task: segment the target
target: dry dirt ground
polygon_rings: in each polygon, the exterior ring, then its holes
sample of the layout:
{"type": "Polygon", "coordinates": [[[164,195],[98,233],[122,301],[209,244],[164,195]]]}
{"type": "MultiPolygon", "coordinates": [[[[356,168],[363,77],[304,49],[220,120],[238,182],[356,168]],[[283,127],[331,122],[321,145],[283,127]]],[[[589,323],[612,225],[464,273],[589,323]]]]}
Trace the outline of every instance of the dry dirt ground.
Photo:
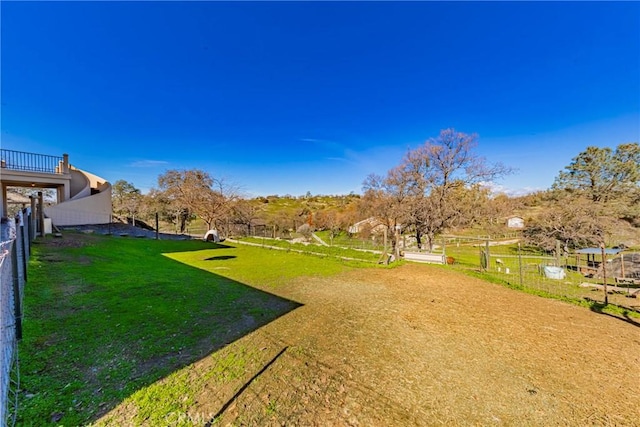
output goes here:
{"type": "MultiPolygon", "coordinates": [[[[619,319],[583,308],[514,291],[440,268],[422,265],[407,265],[394,269],[358,270],[331,278],[305,278],[268,291],[304,305],[185,369],[194,386],[195,399],[186,411],[166,415],[166,426],[183,423],[201,425],[404,426],[458,425],[565,426],[607,425],[618,426],[640,426],[640,323],[631,319],[619,319]]],[[[138,409],[126,402],[115,409],[99,423],[129,425],[138,409]]]]}

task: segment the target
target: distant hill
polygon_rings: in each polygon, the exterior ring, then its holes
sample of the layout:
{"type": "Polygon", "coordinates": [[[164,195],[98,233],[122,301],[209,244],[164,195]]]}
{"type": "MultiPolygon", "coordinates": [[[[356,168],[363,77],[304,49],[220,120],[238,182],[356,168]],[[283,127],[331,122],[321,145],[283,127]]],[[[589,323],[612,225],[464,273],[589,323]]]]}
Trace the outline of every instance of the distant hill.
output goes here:
{"type": "Polygon", "coordinates": [[[291,196],[279,196],[275,195],[250,199],[249,201],[256,210],[255,217],[261,222],[267,224],[274,224],[283,229],[294,229],[305,223],[309,223],[318,228],[325,228],[328,223],[338,222],[345,225],[358,220],[358,212],[360,196],[353,194],[348,195],[320,195],[314,196],[310,195],[297,197],[291,196]]]}

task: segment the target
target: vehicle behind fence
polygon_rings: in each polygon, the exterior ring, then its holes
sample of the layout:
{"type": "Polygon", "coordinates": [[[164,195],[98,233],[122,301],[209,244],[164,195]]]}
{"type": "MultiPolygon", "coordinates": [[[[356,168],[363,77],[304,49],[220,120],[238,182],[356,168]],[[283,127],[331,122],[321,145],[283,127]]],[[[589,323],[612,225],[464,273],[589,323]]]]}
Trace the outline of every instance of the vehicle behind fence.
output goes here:
{"type": "Polygon", "coordinates": [[[0,386],[0,425],[14,425],[16,420],[17,402],[19,389],[18,348],[17,344],[22,336],[22,306],[25,284],[27,277],[27,264],[30,254],[30,242],[35,234],[32,226],[30,210],[28,209],[19,213],[15,219],[3,219],[0,228],[0,323],[2,343],[1,347],[0,386]]]}

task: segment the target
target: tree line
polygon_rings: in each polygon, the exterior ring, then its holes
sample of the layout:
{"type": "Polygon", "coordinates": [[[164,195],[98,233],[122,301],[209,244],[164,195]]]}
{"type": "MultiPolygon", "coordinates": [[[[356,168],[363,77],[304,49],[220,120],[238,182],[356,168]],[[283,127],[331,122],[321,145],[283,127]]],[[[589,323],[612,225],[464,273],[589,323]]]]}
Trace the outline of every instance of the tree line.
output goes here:
{"type": "MultiPolygon", "coordinates": [[[[113,186],[113,214],[134,223],[138,219],[148,220],[157,213],[164,222],[174,224],[177,232],[184,232],[190,222],[199,217],[209,229],[217,228],[225,236],[241,230],[250,235],[257,225],[274,234],[295,231],[329,230],[332,237],[349,230],[349,226],[364,218],[375,218],[377,225],[385,230],[392,247],[397,245],[400,234],[414,236],[419,248],[431,249],[438,234],[464,228],[480,227],[490,233],[502,229],[505,216],[537,206],[540,212],[528,218],[523,235],[527,243],[548,250],[554,249],[558,240],[570,248],[607,244],[607,239],[620,224],[640,228],[640,148],[637,142],[621,144],[615,149],[591,147],[580,153],[559,173],[551,189],[520,197],[492,194],[487,184],[513,172],[511,168],[499,163],[493,163],[477,154],[478,136],[446,128],[419,147],[408,151],[398,164],[383,175],[371,174],[363,181],[363,194],[331,197],[314,196],[309,193],[298,198],[273,196],[252,198],[243,197],[238,186],[198,169],[169,170],[158,177],[157,186],[144,195],[130,183],[120,179],[113,186]]],[[[364,227],[359,233],[366,234],[370,231],[364,227]]]]}

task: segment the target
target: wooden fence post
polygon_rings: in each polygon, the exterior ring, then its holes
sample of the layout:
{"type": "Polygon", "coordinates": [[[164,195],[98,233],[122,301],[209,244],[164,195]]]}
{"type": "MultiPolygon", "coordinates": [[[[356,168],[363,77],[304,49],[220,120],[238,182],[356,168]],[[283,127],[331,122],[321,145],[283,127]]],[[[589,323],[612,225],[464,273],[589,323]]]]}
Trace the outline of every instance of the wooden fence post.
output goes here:
{"type": "Polygon", "coordinates": [[[488,238],[485,243],[486,263],[486,270],[489,271],[490,271],[490,241],[488,238]]]}
{"type": "Polygon", "coordinates": [[[521,248],[521,244],[522,243],[518,242],[518,255],[519,275],[519,279],[520,285],[522,288],[523,284],[523,276],[522,261],[521,248]]]}
{"type": "Polygon", "coordinates": [[[606,266],[606,255],[604,243],[601,243],[600,245],[602,257],[603,276],[604,292],[604,302],[606,306],[608,303],[607,283],[606,266]]]}
{"type": "Polygon", "coordinates": [[[44,200],[43,193],[44,192],[40,191],[36,194],[38,194],[38,218],[40,233],[40,237],[45,237],[44,216],[44,200]]]}
{"type": "Polygon", "coordinates": [[[36,228],[35,224],[36,218],[36,200],[35,196],[31,195],[30,194],[31,210],[29,216],[29,237],[30,242],[34,240],[35,240],[36,234],[36,228]]]}

